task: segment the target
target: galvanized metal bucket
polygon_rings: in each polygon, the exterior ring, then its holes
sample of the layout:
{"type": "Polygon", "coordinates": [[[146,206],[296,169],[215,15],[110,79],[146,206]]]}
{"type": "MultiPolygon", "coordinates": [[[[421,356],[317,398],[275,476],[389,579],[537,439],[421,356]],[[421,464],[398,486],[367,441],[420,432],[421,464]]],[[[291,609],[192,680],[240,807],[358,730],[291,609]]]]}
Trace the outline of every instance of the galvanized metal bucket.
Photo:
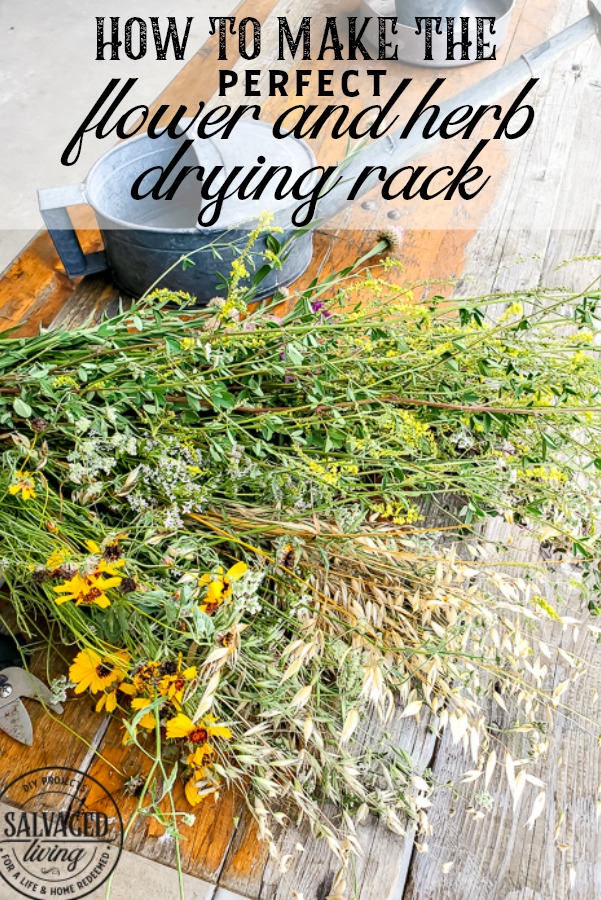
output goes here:
{"type": "MultiPolygon", "coordinates": [[[[265,191],[260,200],[228,200],[216,227],[198,228],[197,218],[202,205],[201,184],[192,174],[179,189],[175,200],[132,199],[131,187],[140,175],[151,168],[168,166],[178,148],[178,140],[165,135],[155,139],[142,135],[115,146],[93,166],[84,184],[38,191],[41,212],[68,276],[73,278],[110,269],[114,282],[131,296],[139,297],[158,281],[159,286],[190,292],[203,305],[218,294],[222,276],[226,276],[259,215],[264,211],[275,212],[279,221],[289,219],[286,214],[298,201],[277,201],[272,192],[265,191]],[[99,253],[84,254],[66,208],[88,203],[95,212],[105,249],[99,253]],[[195,265],[184,266],[176,264],[186,254],[195,265]]],[[[201,162],[208,168],[221,164],[226,172],[242,162],[253,164],[257,155],[264,155],[272,165],[289,165],[298,176],[316,165],[315,158],[307,143],[291,138],[275,140],[270,124],[242,120],[237,124],[235,140],[196,141],[181,158],[180,165],[198,166],[201,162]]],[[[258,287],[256,299],[272,295],[278,288],[295,280],[306,270],[312,258],[312,234],[308,232],[295,241],[290,255],[283,263],[281,270],[273,270],[258,287]]],[[[263,237],[256,245],[256,268],[264,264],[260,251],[265,247],[263,237]]],[[[296,230],[291,226],[279,239],[283,242],[296,230]]]]}

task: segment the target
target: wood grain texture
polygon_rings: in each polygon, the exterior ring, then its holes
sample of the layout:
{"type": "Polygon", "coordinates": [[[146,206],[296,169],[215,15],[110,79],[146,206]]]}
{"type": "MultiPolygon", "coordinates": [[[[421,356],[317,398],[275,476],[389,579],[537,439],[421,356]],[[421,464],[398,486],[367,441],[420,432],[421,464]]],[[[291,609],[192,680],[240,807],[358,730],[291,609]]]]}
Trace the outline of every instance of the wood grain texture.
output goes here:
{"type": "MultiPolygon", "coordinates": [[[[443,794],[438,797],[431,819],[434,831],[428,856],[415,855],[404,896],[408,900],[435,900],[458,897],[474,900],[485,896],[499,900],[555,900],[575,897],[581,900],[601,896],[601,841],[595,806],[598,796],[601,772],[593,731],[600,725],[601,717],[594,695],[601,690],[598,646],[583,637],[577,647],[567,645],[568,635],[554,632],[544,638],[584,657],[589,665],[587,674],[565,700],[583,719],[557,716],[551,737],[551,751],[536,773],[549,784],[547,807],[531,832],[525,828],[533,798],[532,790],[514,813],[510,792],[501,778],[495,784],[497,799],[493,813],[476,823],[467,811],[468,803],[443,794]],[[452,871],[442,874],[441,865],[453,861],[452,871]]],[[[491,290],[509,291],[539,284],[583,290],[601,275],[600,259],[589,259],[558,268],[568,258],[599,255],[601,249],[600,220],[583,215],[592,205],[584,202],[583,191],[599,188],[583,175],[601,141],[598,47],[583,45],[572,58],[561,61],[538,89],[536,124],[521,146],[519,164],[512,167],[495,203],[471,245],[458,292],[468,296],[491,290]],[[539,190],[530,177],[535,172],[539,190]]],[[[434,772],[441,779],[457,777],[467,768],[465,758],[445,735],[435,759],[434,772]]],[[[589,616],[574,592],[564,588],[566,579],[578,576],[578,571],[557,572],[558,589],[569,601],[562,611],[584,621],[589,616]]],[[[515,532],[512,559],[538,560],[539,547],[515,532]]],[[[561,6],[551,28],[556,31],[574,18],[572,5],[561,6]]],[[[487,531],[492,538],[506,537],[512,532],[493,523],[487,531]]],[[[554,673],[554,684],[566,677],[560,666],[554,673]]],[[[499,708],[490,713],[502,721],[499,708]]]]}
{"type": "MultiPolygon", "coordinates": [[[[591,898],[599,895],[601,843],[595,807],[601,780],[601,764],[596,742],[599,712],[594,696],[601,688],[601,671],[598,664],[599,648],[583,628],[576,644],[571,632],[549,624],[539,635],[549,646],[559,646],[587,662],[587,675],[568,690],[549,730],[550,752],[532,771],[547,784],[547,806],[531,831],[525,826],[539,788],[529,785],[516,809],[503,770],[503,750],[497,747],[499,761],[490,788],[496,799],[492,813],[477,822],[469,811],[474,795],[483,785],[464,786],[459,797],[444,790],[438,793],[431,818],[434,834],[429,840],[429,854],[415,856],[404,896],[408,900],[436,900],[448,897],[460,897],[469,900],[488,896],[502,900],[551,900],[570,897],[591,898]],[[451,871],[443,875],[442,865],[453,862],[451,871]]],[[[539,544],[522,531],[494,521],[484,532],[493,541],[512,542],[511,561],[541,562],[539,544]]],[[[589,615],[575,589],[570,586],[570,579],[578,579],[578,569],[566,565],[555,568],[553,597],[563,597],[559,611],[585,621],[589,615]]],[[[447,733],[443,738],[432,770],[439,781],[458,780],[470,765],[447,733]]],[[[516,759],[527,757],[530,747],[527,735],[508,735],[503,740],[516,759]]],[[[549,691],[568,676],[568,665],[560,662],[553,671],[549,691]]],[[[502,729],[509,724],[509,717],[497,706],[490,708],[490,719],[502,729]]]]}

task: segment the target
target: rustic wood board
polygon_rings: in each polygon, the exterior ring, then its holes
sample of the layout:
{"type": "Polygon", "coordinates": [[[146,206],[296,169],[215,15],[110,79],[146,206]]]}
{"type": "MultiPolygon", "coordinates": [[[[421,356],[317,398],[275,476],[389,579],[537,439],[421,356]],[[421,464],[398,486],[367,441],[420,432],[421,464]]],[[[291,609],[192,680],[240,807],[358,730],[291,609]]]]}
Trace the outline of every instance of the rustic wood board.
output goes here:
{"type": "MultiPolygon", "coordinates": [[[[476,823],[467,811],[468,804],[441,793],[431,816],[434,834],[429,841],[430,853],[415,856],[404,894],[405,900],[430,900],[460,897],[470,900],[487,896],[504,900],[556,900],[560,898],[592,898],[600,895],[599,867],[601,844],[597,812],[601,771],[595,740],[581,723],[557,716],[549,754],[536,773],[549,784],[547,807],[531,832],[525,829],[533,794],[525,796],[516,812],[505,780],[496,780],[497,802],[492,814],[476,823]],[[452,861],[452,870],[443,875],[441,866],[452,861]]],[[[539,89],[545,95],[538,105],[537,126],[522,144],[523,161],[512,170],[488,217],[470,247],[459,292],[469,296],[490,290],[508,291],[537,285],[562,286],[581,291],[601,277],[601,266],[598,257],[559,268],[566,259],[601,253],[600,221],[583,218],[575,225],[573,209],[565,213],[568,199],[577,206],[588,183],[582,176],[601,141],[598,92],[600,71],[597,47],[585,45],[570,59],[561,61],[539,89]],[[524,191],[523,174],[537,167],[543,191],[527,194],[531,217],[524,218],[525,203],[516,211],[510,200],[524,191]]],[[[563,648],[580,654],[589,664],[588,674],[568,696],[565,702],[594,725],[601,723],[601,713],[592,698],[601,690],[600,653],[589,637],[584,636],[577,647],[565,643],[563,648]]],[[[466,768],[465,759],[446,734],[437,753],[433,771],[439,779],[457,778],[466,768]]],[[[584,621],[588,616],[575,591],[563,591],[571,601],[562,611],[584,621]]],[[[538,546],[531,542],[521,548],[525,562],[538,560],[538,546]]],[[[560,29],[570,17],[570,3],[559,10],[552,29],[560,29]]],[[[486,531],[493,539],[511,535],[511,530],[492,523],[486,531]]],[[[550,628],[547,640],[560,646],[568,637],[550,628]]],[[[512,558],[519,558],[520,535],[514,535],[512,558]]],[[[554,674],[555,685],[566,677],[560,666],[554,674]]],[[[558,585],[571,574],[565,571],[557,573],[558,585]]],[[[500,720],[502,714],[498,708],[490,713],[500,720]]]]}
{"type": "MultiPolygon", "coordinates": [[[[425,282],[423,292],[442,290],[427,283],[461,277],[458,293],[471,294],[548,282],[573,284],[574,268],[554,270],[568,256],[599,252],[599,222],[585,222],[567,232],[559,200],[582,189],[581,171],[595,156],[592,147],[600,145],[598,75],[589,74],[596,47],[591,42],[572,59],[561,61],[538,88],[536,125],[511,158],[502,146],[492,145],[487,164],[498,173],[492,193],[470,211],[470,228],[457,228],[456,214],[443,203],[404,211],[400,220],[390,220],[381,204],[347,211],[328,229],[316,234],[314,262],[299,284],[347,264],[350,258],[374,245],[374,232],[398,224],[404,228],[403,256],[407,279],[425,282]],[[513,208],[512,199],[525,191],[524,172],[538,166],[544,191],[529,195],[530,207],[513,208]]],[[[524,811],[510,823],[510,803],[499,810],[478,832],[460,809],[452,819],[443,798],[433,817],[436,828],[429,855],[415,855],[411,838],[397,839],[379,823],[370,820],[360,831],[367,851],[349,881],[360,900],[387,900],[492,896],[520,900],[569,896],[570,861],[557,859],[549,834],[551,808],[531,834],[523,832],[524,811]],[[455,859],[453,872],[442,878],[440,863],[455,859]]],[[[306,848],[284,877],[256,840],[256,832],[240,798],[224,793],[219,801],[205,804],[183,848],[185,870],[244,896],[284,900],[296,890],[315,900],[326,898],[338,866],[323,844],[291,829],[281,836],[281,849],[286,854],[300,840],[306,848]]],[[[42,232],[0,279],[0,309],[5,327],[27,321],[22,333],[34,333],[40,324],[67,329],[116,308],[120,297],[108,278],[101,276],[73,284],[63,273],[47,235],[42,232]]],[[[136,774],[141,762],[131,749],[122,747],[120,726],[101,720],[86,702],[69,705],[65,718],[100,748],[103,758],[93,759],[87,747],[36,712],[36,734],[44,737],[34,751],[24,751],[9,742],[0,747],[16,771],[56,761],[56,743],[69,764],[87,767],[117,793],[124,778],[136,774]]],[[[598,839],[591,818],[599,775],[580,735],[565,726],[557,731],[557,750],[569,764],[559,768],[553,786],[559,803],[569,808],[564,834],[573,833],[571,857],[584,873],[579,898],[591,897],[600,892],[593,869],[599,856],[598,839]]],[[[210,98],[216,88],[216,39],[211,39],[163,94],[159,102],[181,103],[210,98]]],[[[432,765],[442,777],[465,769],[465,763],[445,739],[439,748],[426,726],[395,722],[400,745],[412,752],[420,768],[432,765]]],[[[498,65],[544,39],[551,3],[518,1],[511,34],[498,65]]],[[[341,15],[354,12],[354,3],[310,0],[301,6],[293,0],[246,0],[238,12],[274,22],[277,15],[287,15],[291,22],[303,15],[341,15]]],[[[173,866],[174,846],[151,824],[141,820],[131,833],[129,849],[173,866]]],[[[494,63],[459,70],[445,89],[451,94],[480,78],[494,63]]],[[[413,76],[415,91],[432,80],[433,73],[398,66],[399,77],[413,76]]],[[[548,32],[556,31],[574,16],[575,3],[564,3],[548,32]]],[[[98,236],[85,218],[84,244],[91,249],[98,248],[98,236]]],[[[592,262],[579,269],[592,281],[596,265],[592,262]]],[[[134,799],[122,799],[125,816],[135,807],[134,799]]],[[[265,105],[265,118],[277,111],[274,100],[265,105]]]]}

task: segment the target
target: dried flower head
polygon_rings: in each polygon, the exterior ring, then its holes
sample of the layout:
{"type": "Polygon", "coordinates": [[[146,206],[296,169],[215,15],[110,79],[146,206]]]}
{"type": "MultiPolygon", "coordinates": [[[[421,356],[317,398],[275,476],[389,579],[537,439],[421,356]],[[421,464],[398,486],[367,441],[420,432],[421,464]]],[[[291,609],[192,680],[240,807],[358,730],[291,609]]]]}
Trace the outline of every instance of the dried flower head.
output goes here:
{"type": "Polygon", "coordinates": [[[377,234],[377,243],[385,242],[387,246],[383,252],[395,256],[400,252],[404,237],[404,230],[393,226],[390,226],[377,234]]]}

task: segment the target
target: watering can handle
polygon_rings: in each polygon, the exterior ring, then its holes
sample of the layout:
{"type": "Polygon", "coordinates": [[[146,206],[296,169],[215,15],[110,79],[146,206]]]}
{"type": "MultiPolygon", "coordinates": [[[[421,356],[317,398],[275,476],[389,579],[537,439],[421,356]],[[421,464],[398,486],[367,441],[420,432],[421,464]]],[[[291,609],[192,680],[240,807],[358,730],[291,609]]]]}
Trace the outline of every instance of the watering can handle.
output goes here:
{"type": "Polygon", "coordinates": [[[84,184],[68,186],[38,190],[38,197],[40,212],[67,274],[71,278],[97,273],[107,269],[107,263],[104,251],[87,254],[84,253],[66,207],[89,204],[84,184]]]}

